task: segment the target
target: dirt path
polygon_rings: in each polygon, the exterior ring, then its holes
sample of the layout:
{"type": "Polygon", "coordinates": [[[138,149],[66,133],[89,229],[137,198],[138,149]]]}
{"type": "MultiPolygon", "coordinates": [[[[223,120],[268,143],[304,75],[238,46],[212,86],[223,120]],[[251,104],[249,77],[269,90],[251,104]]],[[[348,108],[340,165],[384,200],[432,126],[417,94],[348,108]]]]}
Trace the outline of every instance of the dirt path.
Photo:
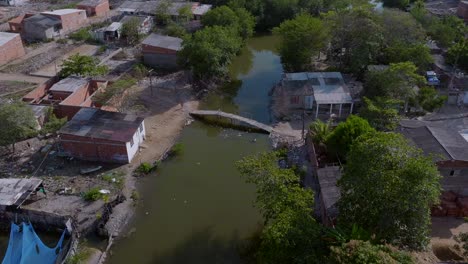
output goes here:
{"type": "Polygon", "coordinates": [[[24,74],[18,73],[0,73],[0,81],[17,81],[21,82],[32,83],[41,84],[50,79],[45,77],[40,77],[32,76],[24,74]]]}

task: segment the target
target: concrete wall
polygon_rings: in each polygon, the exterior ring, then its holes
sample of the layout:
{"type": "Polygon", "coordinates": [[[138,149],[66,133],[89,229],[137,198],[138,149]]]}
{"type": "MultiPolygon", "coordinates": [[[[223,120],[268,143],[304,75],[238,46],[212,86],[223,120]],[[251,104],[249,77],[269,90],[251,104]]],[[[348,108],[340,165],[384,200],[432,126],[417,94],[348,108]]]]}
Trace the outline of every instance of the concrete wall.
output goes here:
{"type": "Polygon", "coordinates": [[[25,50],[24,50],[21,38],[19,34],[15,34],[17,35],[12,39],[0,47],[0,65],[4,64],[10,61],[25,55],[25,50]]]}
{"type": "Polygon", "coordinates": [[[24,38],[29,41],[39,40],[43,40],[52,39],[56,37],[60,36],[60,31],[55,31],[53,27],[45,29],[39,28],[35,24],[26,22],[25,20],[23,31],[24,31],[24,38]]]}
{"type": "Polygon", "coordinates": [[[60,34],[66,34],[79,29],[85,25],[86,25],[87,21],[86,11],[82,11],[76,12],[63,15],[43,14],[43,15],[60,19],[61,21],[62,27],[62,31],[61,29],[60,34]]]}
{"type": "Polygon", "coordinates": [[[144,64],[145,64],[151,67],[156,67],[173,69],[178,67],[177,62],[177,56],[174,54],[170,54],[150,53],[143,53],[143,58],[144,64]]]}
{"type": "Polygon", "coordinates": [[[131,162],[136,154],[137,154],[139,147],[144,140],[146,133],[144,122],[144,120],[141,125],[141,128],[138,128],[137,132],[133,135],[133,145],[130,144],[130,142],[127,142],[126,145],[127,150],[128,162],[131,162]]]}
{"type": "Polygon", "coordinates": [[[25,221],[29,220],[33,223],[36,230],[49,231],[56,231],[65,229],[65,224],[71,217],[51,213],[42,211],[38,211],[26,209],[21,209],[16,212],[6,211],[2,209],[0,212],[0,230],[9,230],[12,221],[25,221]]]}

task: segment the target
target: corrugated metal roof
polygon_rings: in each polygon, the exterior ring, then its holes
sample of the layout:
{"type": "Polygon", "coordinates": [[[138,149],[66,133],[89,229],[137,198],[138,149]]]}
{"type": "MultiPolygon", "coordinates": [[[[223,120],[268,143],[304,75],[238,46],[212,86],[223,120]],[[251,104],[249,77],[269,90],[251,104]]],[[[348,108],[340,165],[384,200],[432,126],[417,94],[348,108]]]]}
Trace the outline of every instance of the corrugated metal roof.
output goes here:
{"type": "Polygon", "coordinates": [[[13,205],[15,204],[19,205],[23,203],[29,196],[33,192],[42,184],[42,180],[34,178],[26,179],[4,178],[6,179],[0,179],[0,205],[7,206],[13,205]]]}
{"type": "Polygon", "coordinates": [[[84,12],[83,10],[79,9],[57,9],[59,10],[55,10],[49,11],[41,12],[41,14],[56,15],[60,15],[58,16],[65,15],[73,13],[84,12]]]}
{"type": "Polygon", "coordinates": [[[53,27],[59,25],[61,25],[61,23],[60,19],[44,15],[40,14],[37,14],[30,17],[24,19],[25,23],[30,23],[35,25],[33,26],[40,28],[45,29],[53,27]]]}
{"type": "Polygon", "coordinates": [[[8,42],[14,39],[16,37],[20,35],[16,33],[0,32],[0,46],[2,46],[8,42]]]}
{"type": "Polygon", "coordinates": [[[178,51],[181,50],[182,46],[181,45],[183,40],[179,38],[154,34],[154,33],[150,35],[144,40],[143,40],[142,44],[151,46],[156,47],[164,48],[166,49],[178,51]]]}
{"type": "Polygon", "coordinates": [[[64,134],[84,137],[110,140],[120,142],[129,142],[143,121],[143,117],[138,117],[134,115],[115,112],[110,112],[101,110],[94,108],[82,108],[58,133],[64,135],[64,134]]]}
{"type": "Polygon", "coordinates": [[[50,91],[63,92],[67,92],[72,93],[84,86],[88,83],[88,80],[87,80],[83,78],[74,76],[71,76],[61,80],[53,85],[49,90],[50,91]]]}
{"type": "Polygon", "coordinates": [[[341,178],[341,168],[338,166],[329,166],[331,167],[320,168],[317,170],[317,174],[320,187],[320,191],[325,208],[324,209],[328,211],[328,213],[337,214],[337,210],[336,205],[341,196],[340,189],[337,185],[338,180],[341,178]]]}

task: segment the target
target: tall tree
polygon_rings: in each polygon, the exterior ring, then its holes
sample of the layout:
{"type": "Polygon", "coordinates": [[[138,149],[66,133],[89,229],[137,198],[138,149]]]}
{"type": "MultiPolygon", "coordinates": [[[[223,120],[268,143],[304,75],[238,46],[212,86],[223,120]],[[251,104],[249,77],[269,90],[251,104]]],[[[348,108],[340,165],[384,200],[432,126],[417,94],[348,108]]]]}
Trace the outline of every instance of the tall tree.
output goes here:
{"type": "Polygon", "coordinates": [[[366,67],[371,64],[375,64],[379,55],[383,47],[383,42],[384,38],[380,24],[378,23],[376,15],[370,10],[363,8],[358,8],[354,9],[349,9],[328,13],[325,17],[331,33],[331,51],[330,58],[337,63],[339,67],[346,71],[352,72],[356,74],[360,74],[364,73],[366,67]]]}
{"type": "Polygon", "coordinates": [[[140,32],[140,22],[138,18],[137,17],[133,17],[127,21],[123,23],[121,31],[121,35],[127,42],[127,44],[132,45],[137,44],[141,39],[143,35],[140,32]]]}
{"type": "Polygon", "coordinates": [[[415,86],[423,86],[426,82],[425,78],[417,73],[417,68],[412,62],[403,62],[401,63],[390,64],[388,69],[381,71],[369,71],[366,76],[364,90],[366,96],[370,98],[381,97],[392,98],[406,101],[415,96],[416,92],[415,86]]]}
{"type": "Polygon", "coordinates": [[[256,185],[257,193],[255,204],[263,214],[265,225],[261,235],[261,242],[259,250],[257,253],[257,263],[311,263],[318,260],[317,252],[321,246],[319,235],[320,230],[318,225],[312,216],[313,200],[313,194],[311,190],[301,187],[299,176],[295,174],[292,169],[281,169],[278,165],[278,157],[276,153],[264,153],[259,155],[245,158],[238,162],[237,166],[241,173],[248,183],[252,183],[256,185]]]}
{"type": "Polygon", "coordinates": [[[377,97],[372,100],[364,96],[363,100],[364,104],[360,112],[360,116],[368,121],[371,126],[380,131],[392,131],[396,129],[398,125],[401,118],[399,112],[400,106],[405,102],[398,100],[387,98],[377,97]]]}
{"type": "Polygon", "coordinates": [[[215,26],[211,27],[207,27],[198,31],[194,34],[185,38],[182,44],[182,50],[178,53],[180,65],[192,70],[195,77],[199,79],[203,79],[215,77],[223,77],[227,72],[227,68],[233,58],[239,51],[242,45],[242,40],[234,30],[224,27],[215,26]]]}
{"type": "Polygon", "coordinates": [[[417,98],[416,98],[419,105],[421,107],[426,111],[431,112],[442,107],[447,100],[447,96],[443,95],[439,95],[437,91],[432,87],[423,87],[419,89],[418,93],[417,98]]]}
{"type": "Polygon", "coordinates": [[[357,116],[353,115],[350,115],[345,122],[341,122],[332,132],[326,139],[326,144],[329,149],[343,158],[345,158],[350,149],[352,144],[361,136],[370,133],[374,133],[375,129],[371,127],[367,120],[357,116]]]}
{"type": "Polygon", "coordinates": [[[158,5],[156,9],[157,10],[154,10],[156,20],[159,24],[163,25],[167,25],[171,19],[170,8],[171,10],[172,5],[172,1],[168,0],[162,0],[158,5]]]}
{"type": "Polygon", "coordinates": [[[379,132],[361,138],[353,144],[349,153],[343,175],[338,184],[341,189],[341,198],[338,203],[340,213],[339,222],[346,225],[356,224],[376,235],[376,239],[397,245],[418,249],[425,247],[429,240],[430,210],[431,206],[437,203],[440,192],[440,175],[431,157],[425,157],[421,150],[414,147],[400,134],[379,132]]]}
{"type": "Polygon", "coordinates": [[[281,43],[279,48],[279,52],[281,56],[281,60],[286,70],[293,72],[306,70],[310,68],[312,56],[317,55],[321,49],[325,47],[327,39],[327,31],[321,20],[318,19],[306,14],[302,14],[291,20],[288,20],[284,22],[278,27],[273,30],[274,34],[281,36],[281,43]]]}
{"type": "Polygon", "coordinates": [[[387,46],[391,46],[395,44],[416,44],[425,43],[426,34],[420,23],[410,14],[399,10],[391,9],[384,9],[383,13],[379,18],[379,22],[382,27],[384,35],[384,41],[387,46]]]}
{"type": "Polygon", "coordinates": [[[106,74],[108,70],[107,66],[103,65],[99,65],[98,61],[94,57],[76,54],[71,56],[62,64],[62,68],[59,74],[61,78],[65,78],[71,75],[76,75],[84,77],[95,76],[106,74]]]}
{"type": "Polygon", "coordinates": [[[237,7],[233,9],[227,6],[222,6],[213,9],[203,16],[202,20],[203,26],[219,26],[228,27],[232,29],[236,29],[241,37],[244,39],[246,39],[252,36],[254,31],[255,23],[255,18],[244,8],[237,7]]]}
{"type": "Polygon", "coordinates": [[[410,62],[414,63],[414,65],[418,67],[418,72],[425,72],[430,66],[433,62],[433,58],[428,47],[424,44],[408,44],[396,43],[391,46],[387,47],[384,51],[386,58],[389,63],[410,62]]]}
{"type": "Polygon", "coordinates": [[[450,47],[447,53],[447,61],[451,64],[465,71],[468,71],[468,42],[467,40],[463,40],[459,42],[450,47]]]}
{"type": "Polygon", "coordinates": [[[36,134],[35,129],[37,128],[38,124],[31,108],[28,107],[25,103],[21,102],[14,102],[12,103],[6,103],[0,104],[0,123],[2,123],[2,129],[0,129],[0,146],[12,145],[13,152],[15,149],[15,143],[20,140],[26,139],[28,137],[36,134]]]}

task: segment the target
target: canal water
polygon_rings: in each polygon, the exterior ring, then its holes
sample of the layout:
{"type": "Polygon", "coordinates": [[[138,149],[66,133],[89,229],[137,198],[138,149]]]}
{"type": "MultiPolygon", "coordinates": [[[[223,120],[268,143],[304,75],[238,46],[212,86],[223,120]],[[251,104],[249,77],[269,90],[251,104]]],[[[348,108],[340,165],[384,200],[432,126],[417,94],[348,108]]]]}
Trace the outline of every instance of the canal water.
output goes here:
{"type": "MultiPolygon", "coordinates": [[[[258,210],[253,205],[256,187],[243,181],[235,167],[235,162],[245,156],[269,150],[270,144],[267,135],[243,132],[212,126],[196,121],[182,131],[180,141],[185,147],[182,155],[165,161],[158,172],[141,180],[139,188],[141,199],[138,206],[131,235],[117,243],[113,248],[111,257],[108,262],[112,264],[136,263],[140,264],[153,263],[243,263],[238,250],[248,237],[261,227],[262,220],[258,210]]],[[[267,123],[272,121],[268,110],[269,100],[268,94],[274,84],[281,78],[282,70],[280,59],[274,51],[277,40],[271,36],[253,38],[232,64],[230,71],[234,81],[222,88],[220,92],[210,94],[201,105],[200,109],[219,109],[240,114],[267,123]]]]}

